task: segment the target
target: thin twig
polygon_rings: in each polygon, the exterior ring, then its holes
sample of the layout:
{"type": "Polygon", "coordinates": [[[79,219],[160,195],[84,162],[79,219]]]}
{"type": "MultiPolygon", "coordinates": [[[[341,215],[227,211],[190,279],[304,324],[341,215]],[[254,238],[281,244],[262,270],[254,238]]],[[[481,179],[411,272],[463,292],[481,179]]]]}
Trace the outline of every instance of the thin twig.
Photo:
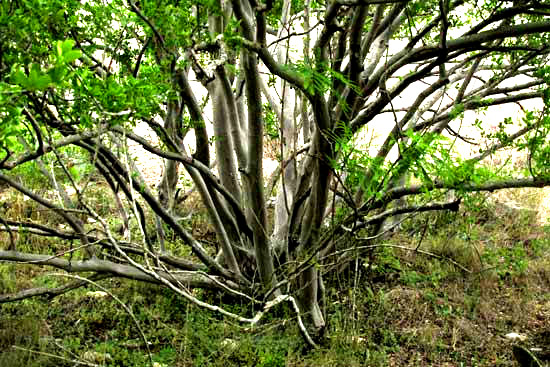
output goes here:
{"type": "MultiPolygon", "coordinates": [[[[454,260],[444,256],[438,255],[434,253],[423,250],[408,247],[399,245],[385,244],[375,244],[377,245],[356,246],[341,250],[333,252],[320,260],[326,259],[326,258],[353,251],[371,249],[379,247],[398,248],[407,251],[415,252],[419,253],[442,260],[448,261],[465,272],[470,274],[473,272],[454,260]]],[[[362,238],[358,239],[363,241],[367,239],[362,238]]]]}

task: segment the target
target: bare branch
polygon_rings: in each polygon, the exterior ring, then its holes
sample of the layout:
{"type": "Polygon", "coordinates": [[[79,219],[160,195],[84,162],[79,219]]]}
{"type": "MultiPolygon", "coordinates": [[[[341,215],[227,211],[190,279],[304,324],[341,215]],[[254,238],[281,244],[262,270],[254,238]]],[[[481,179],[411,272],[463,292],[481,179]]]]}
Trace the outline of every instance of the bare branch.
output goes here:
{"type": "MultiPolygon", "coordinates": [[[[50,288],[46,287],[38,288],[27,289],[16,293],[0,295],[0,303],[6,303],[18,301],[25,299],[40,296],[46,297],[49,301],[55,297],[70,291],[87,285],[88,281],[80,280],[79,281],[68,283],[62,286],[54,288],[50,288]]],[[[92,280],[99,280],[111,277],[111,275],[103,274],[96,274],[87,279],[92,280]]]]}
{"type": "Polygon", "coordinates": [[[78,142],[97,137],[109,131],[105,128],[100,128],[100,129],[88,131],[84,131],[80,133],[67,136],[57,141],[52,144],[43,144],[42,148],[39,147],[35,152],[30,152],[23,154],[17,158],[13,161],[9,162],[4,162],[0,167],[0,168],[10,170],[24,163],[28,162],[46,154],[53,151],[55,149],[74,144],[78,142]]]}
{"type": "MultiPolygon", "coordinates": [[[[33,254],[16,251],[0,251],[0,261],[7,261],[35,265],[48,265],[72,273],[93,272],[107,274],[120,277],[154,283],[162,283],[157,279],[132,266],[120,264],[109,261],[93,258],[86,260],[71,261],[63,258],[33,254]]],[[[205,288],[224,289],[218,284],[224,282],[226,286],[236,289],[240,289],[239,285],[227,280],[212,276],[204,276],[201,272],[185,271],[170,271],[172,272],[158,271],[157,276],[163,279],[170,280],[175,279],[186,286],[193,288],[205,288]],[[213,282],[214,278],[218,282],[213,282]]]]}
{"type": "MultiPolygon", "coordinates": [[[[394,200],[404,196],[418,194],[438,189],[450,189],[468,192],[478,192],[487,191],[492,192],[498,190],[512,188],[517,188],[536,187],[540,188],[550,186],[550,178],[513,178],[505,180],[491,181],[479,184],[464,182],[454,184],[437,181],[430,185],[421,184],[404,187],[397,187],[389,190],[378,202],[385,202],[389,200],[394,200]]],[[[360,210],[364,210],[363,206],[360,210]]]]}
{"type": "MultiPolygon", "coordinates": [[[[368,250],[376,248],[381,248],[385,247],[390,248],[395,248],[407,251],[419,253],[425,255],[446,261],[451,263],[466,273],[472,273],[472,271],[461,264],[452,259],[448,257],[443,256],[417,248],[412,248],[404,246],[399,245],[385,244],[375,244],[373,245],[361,245],[346,249],[342,250],[336,251],[326,256],[326,258],[350,252],[355,252],[364,250],[368,250]]],[[[372,240],[366,239],[358,238],[359,241],[363,241],[368,243],[372,240]]],[[[336,263],[340,263],[343,261],[341,260],[336,263]]]]}
{"type": "Polygon", "coordinates": [[[82,225],[79,219],[71,215],[65,210],[59,207],[45,199],[37,195],[13,180],[9,177],[0,172],[0,180],[8,184],[8,185],[49,209],[50,209],[62,217],[73,229],[79,235],[80,239],[87,249],[89,244],[82,225]]]}

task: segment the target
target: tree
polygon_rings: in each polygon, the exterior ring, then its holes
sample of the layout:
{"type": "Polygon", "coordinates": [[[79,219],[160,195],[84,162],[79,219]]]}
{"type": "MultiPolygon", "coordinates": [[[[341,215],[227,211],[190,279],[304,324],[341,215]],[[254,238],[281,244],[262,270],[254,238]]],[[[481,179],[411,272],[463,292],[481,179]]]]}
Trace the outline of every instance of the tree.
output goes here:
{"type": "MultiPolygon", "coordinates": [[[[321,307],[324,270],[347,264],[355,253],[375,246],[384,220],[401,214],[437,210],[455,210],[467,193],[517,187],[541,187],[549,184],[548,106],[550,5],[542,1],[511,2],[362,0],[308,1],[126,1],[96,2],[28,0],[2,3],[0,48],[1,182],[26,196],[64,224],[64,230],[53,220],[40,221],[35,217],[12,217],[5,207],[0,213],[0,220],[7,244],[0,252],[0,260],[56,267],[71,272],[91,273],[90,280],[105,276],[130,278],[162,284],[195,303],[244,322],[256,323],[268,308],[286,299],[292,301],[305,337],[313,345],[326,326],[321,307]],[[475,123],[491,144],[467,160],[453,151],[454,139],[469,141],[458,128],[466,113],[515,102],[524,110],[521,127],[505,118],[492,134],[481,120],[475,123]],[[216,233],[218,252],[194,237],[179,216],[178,178],[189,176],[216,233]],[[261,312],[251,320],[198,300],[188,288],[206,287],[259,301],[261,312]],[[512,146],[529,154],[521,176],[490,172],[481,162],[495,151],[512,146]],[[165,160],[160,186],[150,188],[128,152],[129,141],[165,160]],[[263,160],[268,130],[275,138],[280,166],[269,186],[264,179],[263,160]],[[105,204],[94,199],[98,184],[106,184],[120,219],[105,211],[105,204]],[[385,122],[380,145],[365,148],[365,136],[376,120],[385,122]],[[42,174],[41,190],[17,178],[29,166],[42,174]],[[17,238],[53,238],[44,247],[22,248],[17,238]],[[269,196],[276,191],[273,225],[268,219],[269,196]],[[85,175],[74,167],[74,155],[87,160],[85,175]],[[156,135],[153,141],[137,133],[146,124],[156,135]],[[522,102],[535,99],[542,101],[539,108],[527,109],[522,102]],[[183,142],[188,133],[194,133],[193,152],[183,142]],[[177,256],[190,249],[193,256],[177,256]]],[[[54,295],[85,284],[81,281],[54,289],[34,289],[0,297],[5,302],[40,294],[54,295]]]]}

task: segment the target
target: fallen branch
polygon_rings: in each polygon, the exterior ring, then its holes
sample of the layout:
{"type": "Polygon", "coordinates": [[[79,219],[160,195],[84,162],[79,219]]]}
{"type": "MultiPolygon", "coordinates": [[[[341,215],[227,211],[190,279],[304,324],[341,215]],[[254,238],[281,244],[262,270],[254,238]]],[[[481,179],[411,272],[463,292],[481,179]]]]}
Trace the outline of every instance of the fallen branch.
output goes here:
{"type": "MultiPolygon", "coordinates": [[[[18,301],[29,298],[41,296],[45,296],[48,300],[72,290],[79,288],[88,284],[88,281],[82,280],[72,282],[59,287],[53,288],[44,287],[28,289],[20,291],[15,293],[7,294],[0,295],[0,303],[6,303],[18,301]]],[[[110,275],[104,274],[94,274],[87,280],[99,280],[111,277],[110,275]]]]}
{"type": "MultiPolygon", "coordinates": [[[[40,265],[48,265],[72,273],[93,272],[110,274],[111,276],[115,276],[158,284],[163,282],[150,275],[132,266],[121,264],[99,259],[94,257],[88,260],[72,261],[49,255],[42,255],[26,253],[15,251],[0,251],[0,261],[8,261],[27,264],[40,265]]],[[[156,274],[163,279],[175,279],[189,287],[196,288],[206,288],[225,289],[218,285],[223,280],[213,276],[206,276],[200,272],[188,271],[182,271],[170,272],[160,271],[156,274]],[[219,282],[214,282],[212,278],[217,280],[219,282]]],[[[225,285],[230,288],[239,289],[237,284],[225,279],[225,285]]]]}

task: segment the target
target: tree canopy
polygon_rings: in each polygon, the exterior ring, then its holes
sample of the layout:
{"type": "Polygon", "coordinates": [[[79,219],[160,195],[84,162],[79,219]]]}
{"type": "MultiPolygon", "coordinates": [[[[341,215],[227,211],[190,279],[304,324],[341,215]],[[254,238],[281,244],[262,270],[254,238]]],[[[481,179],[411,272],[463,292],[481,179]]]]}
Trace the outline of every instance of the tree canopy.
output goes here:
{"type": "MultiPolygon", "coordinates": [[[[0,261],[52,266],[91,277],[123,277],[162,284],[196,304],[248,323],[257,323],[265,311],[278,302],[291,301],[305,338],[313,345],[326,326],[320,303],[324,290],[323,275],[348,263],[356,254],[374,245],[386,229],[382,222],[392,217],[434,210],[456,210],[468,193],[518,187],[542,187],[550,184],[549,101],[550,3],[543,1],[442,0],[434,1],[369,0],[217,1],[53,1],[27,0],[1,3],[0,20],[0,182],[36,202],[36,213],[15,213],[6,203],[0,210],[0,224],[5,244],[0,250],[0,261]],[[197,237],[181,214],[183,197],[181,183],[184,178],[192,184],[216,236],[215,245],[197,237]],[[207,287],[256,301],[259,312],[253,319],[237,315],[201,300],[188,288],[207,287]],[[163,174],[157,187],[144,179],[127,147],[139,145],[150,155],[163,160],[163,174]],[[527,157],[522,169],[490,171],[482,161],[505,147],[517,149],[527,157]],[[507,116],[495,122],[492,107],[510,104],[519,106],[520,116],[507,116]],[[263,164],[269,146],[280,166],[267,181],[263,164]],[[478,154],[466,157],[456,152],[456,142],[471,144],[478,154]],[[465,122],[480,133],[471,138],[460,131],[465,122]],[[487,111],[488,117],[471,120],[470,111],[487,111]],[[153,140],[142,134],[144,126],[154,133],[153,140]],[[375,132],[378,143],[368,143],[375,132]],[[24,245],[32,237],[34,246],[24,245]]],[[[47,292],[62,292],[86,283],[81,281],[53,290],[32,290],[0,297],[0,301],[12,301],[47,292]]]]}

